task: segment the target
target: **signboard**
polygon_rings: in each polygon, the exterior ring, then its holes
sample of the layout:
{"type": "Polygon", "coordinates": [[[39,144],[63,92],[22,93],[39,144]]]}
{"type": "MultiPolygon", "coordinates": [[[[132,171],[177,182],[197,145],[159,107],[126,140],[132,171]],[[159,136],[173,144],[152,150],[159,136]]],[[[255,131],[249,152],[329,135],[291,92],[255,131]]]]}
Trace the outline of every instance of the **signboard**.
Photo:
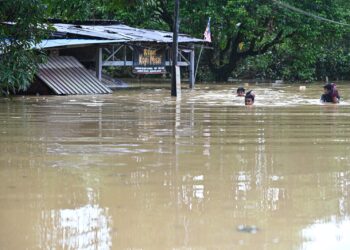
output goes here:
{"type": "Polygon", "coordinates": [[[161,74],[166,73],[165,64],[165,48],[159,49],[134,47],[133,73],[138,74],[161,74]]]}

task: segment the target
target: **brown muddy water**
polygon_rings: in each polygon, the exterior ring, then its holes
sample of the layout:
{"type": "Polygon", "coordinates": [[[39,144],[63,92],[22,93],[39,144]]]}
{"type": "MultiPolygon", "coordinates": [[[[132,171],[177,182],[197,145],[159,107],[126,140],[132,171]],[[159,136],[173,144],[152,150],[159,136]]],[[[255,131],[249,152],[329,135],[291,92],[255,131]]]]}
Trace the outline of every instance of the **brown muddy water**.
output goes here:
{"type": "Polygon", "coordinates": [[[321,85],[313,85],[301,93],[298,85],[261,85],[253,86],[256,92],[256,106],[244,107],[242,99],[232,94],[237,85],[200,85],[194,91],[184,90],[180,101],[169,97],[170,89],[146,89],[118,91],[112,95],[93,96],[39,97],[22,97],[0,100],[0,249],[255,249],[306,249],[350,249],[350,100],[349,85],[339,85],[343,101],[341,105],[321,105],[318,100],[322,90],[321,85]]]}

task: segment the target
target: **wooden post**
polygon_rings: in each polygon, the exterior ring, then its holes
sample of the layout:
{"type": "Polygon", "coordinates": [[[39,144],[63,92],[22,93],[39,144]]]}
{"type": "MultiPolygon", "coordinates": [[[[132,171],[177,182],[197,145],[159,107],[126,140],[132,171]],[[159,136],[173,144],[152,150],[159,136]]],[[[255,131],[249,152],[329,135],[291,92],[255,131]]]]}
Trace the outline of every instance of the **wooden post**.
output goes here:
{"type": "Polygon", "coordinates": [[[126,49],[126,45],[124,45],[124,66],[126,66],[127,56],[126,49]]]}
{"type": "Polygon", "coordinates": [[[190,58],[189,73],[189,86],[192,90],[194,88],[195,82],[195,51],[193,46],[192,46],[190,54],[190,58]]]}
{"type": "Polygon", "coordinates": [[[176,70],[175,68],[176,82],[176,94],[178,95],[175,95],[179,98],[181,98],[181,77],[180,66],[177,65],[175,66],[176,70]]]}
{"type": "Polygon", "coordinates": [[[171,92],[171,96],[177,96],[177,86],[176,81],[177,83],[176,76],[176,68],[178,60],[178,42],[179,22],[179,1],[181,0],[175,0],[174,18],[173,35],[172,54],[172,77],[171,92]]]}
{"type": "Polygon", "coordinates": [[[103,64],[102,59],[102,48],[97,48],[96,57],[96,66],[95,68],[96,72],[96,76],[99,81],[103,80],[102,79],[102,62],[103,64]]]}
{"type": "Polygon", "coordinates": [[[205,46],[202,45],[198,56],[197,63],[195,71],[194,77],[196,80],[198,70],[199,62],[200,64],[200,59],[202,54],[203,48],[205,46]]]}

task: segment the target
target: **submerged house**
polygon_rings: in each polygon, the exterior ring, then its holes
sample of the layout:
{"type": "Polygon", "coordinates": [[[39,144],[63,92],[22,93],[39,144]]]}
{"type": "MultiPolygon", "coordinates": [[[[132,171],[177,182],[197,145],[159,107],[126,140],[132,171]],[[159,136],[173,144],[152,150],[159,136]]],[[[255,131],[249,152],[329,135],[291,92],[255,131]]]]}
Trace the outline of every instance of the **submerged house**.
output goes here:
{"type": "MultiPolygon", "coordinates": [[[[104,25],[106,24],[82,25],[56,23],[52,25],[56,30],[52,35],[50,39],[44,40],[35,47],[46,51],[48,55],[48,61],[44,64],[40,65],[40,69],[37,75],[37,80],[28,88],[28,93],[52,94],[63,95],[86,94],[98,94],[111,93],[114,86],[118,85],[117,80],[102,74],[102,67],[131,67],[134,74],[144,75],[149,74],[165,74],[168,66],[172,65],[171,55],[172,37],[172,33],[163,31],[135,28],[120,24],[104,25]]],[[[204,44],[204,40],[195,38],[180,34],[178,39],[179,43],[179,67],[188,67],[190,87],[193,87],[195,82],[195,46],[199,44],[204,44]]]]}

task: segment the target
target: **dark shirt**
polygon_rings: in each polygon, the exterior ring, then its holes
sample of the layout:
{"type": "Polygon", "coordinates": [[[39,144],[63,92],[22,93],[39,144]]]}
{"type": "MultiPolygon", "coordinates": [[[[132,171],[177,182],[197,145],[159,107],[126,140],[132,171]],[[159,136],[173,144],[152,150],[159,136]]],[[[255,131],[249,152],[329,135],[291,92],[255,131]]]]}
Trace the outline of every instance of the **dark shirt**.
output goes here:
{"type": "Polygon", "coordinates": [[[336,97],[339,101],[340,99],[340,97],[337,91],[335,92],[337,93],[329,94],[323,94],[321,97],[321,101],[324,102],[333,102],[334,97],[336,97]]]}
{"type": "Polygon", "coordinates": [[[324,102],[333,102],[333,98],[332,95],[327,94],[323,94],[321,97],[321,101],[324,102]]]}

